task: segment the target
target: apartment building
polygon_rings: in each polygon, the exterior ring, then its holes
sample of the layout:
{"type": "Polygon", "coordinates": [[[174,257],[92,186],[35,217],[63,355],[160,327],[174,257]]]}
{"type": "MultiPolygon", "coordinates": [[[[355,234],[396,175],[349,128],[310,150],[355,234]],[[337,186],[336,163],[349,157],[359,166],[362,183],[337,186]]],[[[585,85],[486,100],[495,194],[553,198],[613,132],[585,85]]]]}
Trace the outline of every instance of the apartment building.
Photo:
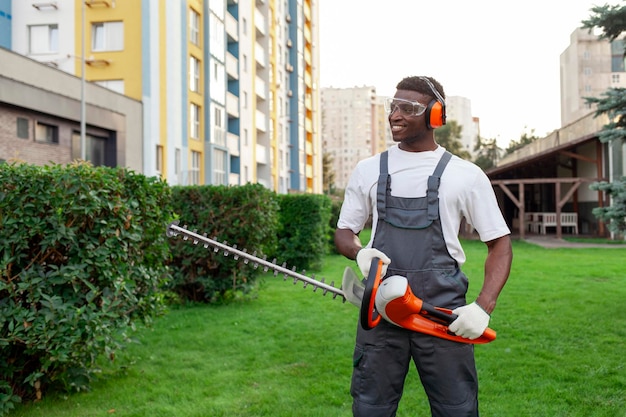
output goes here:
{"type": "Polygon", "coordinates": [[[461,136],[459,139],[462,145],[463,149],[473,156],[475,155],[474,147],[476,146],[477,140],[479,133],[478,118],[472,116],[471,100],[469,98],[458,96],[448,96],[446,99],[446,114],[448,122],[455,121],[461,128],[461,136]]]}
{"type": "Polygon", "coordinates": [[[380,130],[383,125],[380,120],[386,120],[382,106],[377,104],[376,88],[369,86],[349,88],[321,88],[322,128],[323,147],[324,151],[332,156],[335,175],[335,188],[340,189],[346,188],[350,175],[358,161],[366,158],[380,151],[382,142],[384,145],[384,132],[380,130]]]}
{"type": "MultiPolygon", "coordinates": [[[[132,140],[141,140],[144,174],[161,176],[173,185],[202,184],[238,185],[250,182],[259,183],[280,193],[295,192],[322,193],[322,175],[318,79],[318,5],[316,0],[177,0],[170,1],[60,0],[47,2],[38,0],[0,0],[0,19],[5,19],[11,30],[0,30],[0,45],[30,58],[140,101],[143,105],[143,136],[132,140]]],[[[95,116],[84,121],[89,129],[94,123],[95,116]]],[[[90,102],[94,99],[88,96],[83,100],[90,102]]]]}
{"type": "Polygon", "coordinates": [[[610,88],[626,88],[626,72],[624,56],[624,39],[609,42],[605,39],[600,39],[594,32],[590,33],[588,29],[576,28],[570,36],[570,45],[560,54],[561,126],[565,126],[585,116],[595,110],[585,102],[584,97],[599,97],[610,88]]]}

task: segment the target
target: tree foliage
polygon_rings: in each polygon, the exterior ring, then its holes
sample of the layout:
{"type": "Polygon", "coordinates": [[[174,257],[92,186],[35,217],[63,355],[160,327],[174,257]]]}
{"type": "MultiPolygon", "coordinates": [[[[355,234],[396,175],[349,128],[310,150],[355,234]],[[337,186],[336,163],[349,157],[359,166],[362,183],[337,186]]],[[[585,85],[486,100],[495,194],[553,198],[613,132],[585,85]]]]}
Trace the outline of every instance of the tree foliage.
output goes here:
{"type": "MultiPolygon", "coordinates": [[[[600,133],[599,138],[603,143],[626,140],[626,88],[610,88],[598,97],[585,97],[586,102],[596,106],[595,117],[606,115],[609,120],[600,133]]],[[[626,233],[626,176],[612,182],[599,182],[591,185],[592,189],[606,192],[611,198],[611,205],[607,207],[599,207],[593,210],[594,215],[607,223],[610,230],[617,233],[626,233]]],[[[606,39],[610,42],[614,41],[626,31],[626,6],[615,6],[606,5],[602,6],[595,6],[591,9],[592,15],[582,22],[584,28],[591,30],[599,27],[603,32],[598,36],[602,39],[606,39]]]]}
{"type": "Polygon", "coordinates": [[[502,150],[498,145],[496,139],[483,139],[478,136],[474,151],[476,152],[476,156],[474,163],[480,167],[484,170],[487,170],[493,167],[495,167],[500,157],[502,150]]]}
{"type": "Polygon", "coordinates": [[[324,194],[329,195],[333,193],[335,189],[335,173],[333,167],[334,159],[332,155],[328,152],[324,152],[322,157],[323,181],[323,188],[324,194]]]}
{"type": "Polygon", "coordinates": [[[610,5],[606,4],[602,6],[595,6],[590,9],[593,14],[587,19],[582,21],[583,26],[581,27],[591,30],[595,28],[601,28],[602,30],[601,38],[613,41],[617,39],[626,29],[626,5],[624,6],[610,5]]]}
{"type": "Polygon", "coordinates": [[[529,132],[531,133],[525,132],[523,133],[519,140],[511,140],[508,146],[505,150],[505,155],[508,155],[521,148],[536,141],[539,137],[535,135],[534,128],[529,132]]]}
{"type": "Polygon", "coordinates": [[[470,153],[463,149],[463,146],[460,140],[462,132],[462,127],[454,120],[450,120],[444,125],[436,130],[435,135],[437,143],[453,154],[458,156],[463,159],[471,160],[471,156],[470,153]]]}

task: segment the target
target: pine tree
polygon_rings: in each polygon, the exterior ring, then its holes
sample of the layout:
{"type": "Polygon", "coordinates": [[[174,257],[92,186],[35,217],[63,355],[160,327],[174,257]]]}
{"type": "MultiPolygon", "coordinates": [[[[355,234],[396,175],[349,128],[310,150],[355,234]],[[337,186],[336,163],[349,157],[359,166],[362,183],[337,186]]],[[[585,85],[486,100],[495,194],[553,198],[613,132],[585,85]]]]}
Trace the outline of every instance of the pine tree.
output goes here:
{"type": "MultiPolygon", "coordinates": [[[[622,142],[626,141],[626,88],[610,88],[599,97],[585,97],[587,103],[596,105],[595,117],[605,114],[610,121],[602,129],[599,135],[599,140],[604,143],[616,141],[622,142]]],[[[593,214],[598,218],[608,224],[608,228],[614,233],[626,233],[626,177],[622,177],[611,182],[604,181],[591,184],[590,189],[603,191],[611,197],[611,204],[607,207],[599,207],[594,209],[593,214]]],[[[626,6],[605,6],[594,6],[591,10],[593,14],[586,20],[582,22],[584,28],[591,30],[595,28],[603,29],[600,38],[613,42],[626,31],[626,6]]]]}

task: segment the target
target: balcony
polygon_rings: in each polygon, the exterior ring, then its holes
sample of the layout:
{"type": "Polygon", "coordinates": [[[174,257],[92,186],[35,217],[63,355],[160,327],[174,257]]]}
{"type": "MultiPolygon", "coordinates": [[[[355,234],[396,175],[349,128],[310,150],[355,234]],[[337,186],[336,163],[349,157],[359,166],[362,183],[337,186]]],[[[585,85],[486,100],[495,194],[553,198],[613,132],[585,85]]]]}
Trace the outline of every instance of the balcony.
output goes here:
{"type": "Polygon", "coordinates": [[[255,58],[257,65],[261,68],[266,68],[267,64],[266,51],[264,47],[258,43],[256,43],[255,46],[255,58]]]}
{"type": "Polygon", "coordinates": [[[238,97],[232,93],[228,92],[227,91],[226,98],[226,110],[228,115],[237,118],[240,116],[239,105],[239,97],[238,97]]]}
{"type": "Polygon", "coordinates": [[[239,78],[238,65],[238,59],[232,54],[228,52],[227,54],[226,52],[226,70],[229,80],[238,80],[239,78]]]}
{"type": "Polygon", "coordinates": [[[261,78],[257,76],[255,79],[255,91],[258,98],[264,101],[267,97],[266,86],[266,82],[261,78]]]}
{"type": "Polygon", "coordinates": [[[58,7],[57,2],[42,2],[40,3],[33,3],[32,6],[38,10],[40,11],[51,10],[58,10],[58,7]]]}
{"type": "Polygon", "coordinates": [[[267,33],[267,28],[265,18],[261,12],[257,9],[255,9],[255,14],[254,19],[257,35],[257,36],[261,37],[265,37],[267,33]]]}
{"type": "Polygon", "coordinates": [[[229,13],[225,13],[225,27],[227,35],[229,38],[236,42],[239,40],[238,35],[238,23],[236,19],[229,13]]]}
{"type": "Polygon", "coordinates": [[[266,165],[268,164],[270,160],[269,155],[269,148],[265,146],[257,144],[256,147],[256,160],[257,164],[261,164],[266,165]]]}
{"type": "Polygon", "coordinates": [[[240,138],[239,136],[233,133],[229,132],[227,134],[227,145],[228,151],[231,155],[236,156],[240,156],[239,144],[240,138]]]}
{"type": "Polygon", "coordinates": [[[257,109],[256,114],[256,121],[255,125],[257,130],[264,133],[267,132],[268,120],[267,116],[263,113],[257,109]]]}

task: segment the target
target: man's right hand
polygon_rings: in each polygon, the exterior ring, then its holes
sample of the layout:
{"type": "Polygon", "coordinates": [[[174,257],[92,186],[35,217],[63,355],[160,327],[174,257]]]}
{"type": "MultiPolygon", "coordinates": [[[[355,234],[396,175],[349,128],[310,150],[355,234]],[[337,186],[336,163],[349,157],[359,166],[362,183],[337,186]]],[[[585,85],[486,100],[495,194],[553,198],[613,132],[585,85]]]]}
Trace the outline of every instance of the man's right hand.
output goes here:
{"type": "Polygon", "coordinates": [[[381,276],[384,276],[387,270],[387,266],[390,264],[391,260],[389,257],[379,250],[374,248],[363,248],[358,251],[356,258],[356,262],[364,277],[368,277],[370,270],[371,263],[372,259],[376,257],[380,259],[383,263],[382,271],[381,272],[381,276]]]}

